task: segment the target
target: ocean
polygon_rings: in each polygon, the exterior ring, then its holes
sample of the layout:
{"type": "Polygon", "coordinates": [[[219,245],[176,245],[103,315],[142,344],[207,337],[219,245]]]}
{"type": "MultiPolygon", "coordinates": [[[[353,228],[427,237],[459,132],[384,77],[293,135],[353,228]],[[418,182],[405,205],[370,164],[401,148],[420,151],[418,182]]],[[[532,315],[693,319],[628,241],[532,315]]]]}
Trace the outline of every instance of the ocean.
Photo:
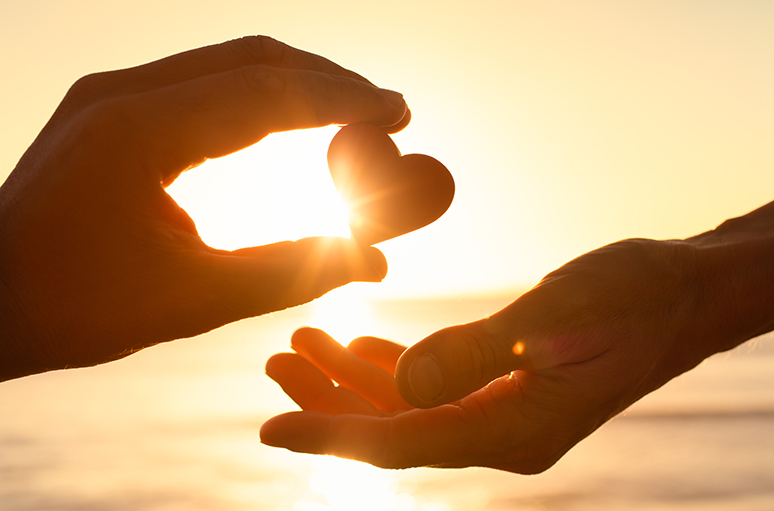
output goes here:
{"type": "Polygon", "coordinates": [[[719,354],[645,398],[588,437],[544,474],[525,476],[478,468],[448,470],[424,468],[391,471],[333,457],[303,455],[261,445],[258,434],[261,423],[272,415],[297,408],[264,373],[265,360],[273,353],[288,350],[290,334],[301,325],[325,327],[335,336],[378,335],[409,345],[441,327],[478,319],[498,310],[516,296],[437,300],[368,302],[343,289],[308,305],[227,326],[204,335],[151,348],[123,360],[93,368],[53,372],[0,384],[0,510],[202,511],[207,510],[346,511],[653,510],[774,510],[774,338],[769,333],[728,353],[719,354]]]}

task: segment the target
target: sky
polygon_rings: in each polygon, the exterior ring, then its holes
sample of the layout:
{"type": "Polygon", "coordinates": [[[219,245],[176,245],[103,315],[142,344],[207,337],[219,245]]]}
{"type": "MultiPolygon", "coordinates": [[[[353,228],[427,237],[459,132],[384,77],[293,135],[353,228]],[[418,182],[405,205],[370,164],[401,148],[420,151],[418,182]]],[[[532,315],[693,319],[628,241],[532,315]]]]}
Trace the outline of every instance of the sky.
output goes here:
{"type": "MultiPolygon", "coordinates": [[[[383,283],[368,288],[375,297],[415,297],[509,292],[536,284],[543,275],[586,251],[626,237],[682,238],[713,228],[727,218],[743,214],[773,199],[774,173],[774,3],[766,1],[495,1],[473,2],[425,1],[369,2],[342,0],[321,1],[75,1],[4,2],[0,10],[0,120],[0,178],[4,180],[74,81],[89,73],[138,65],[182,51],[252,34],[263,34],[326,57],[369,78],[374,83],[403,93],[414,115],[411,125],[393,138],[403,153],[426,153],[444,162],[456,180],[457,194],[448,213],[428,227],[378,245],[387,257],[391,270],[383,283]]],[[[168,191],[192,215],[205,241],[219,248],[233,248],[313,235],[348,235],[325,163],[325,152],[336,127],[273,135],[241,153],[208,163],[182,176],[168,191]]]]}

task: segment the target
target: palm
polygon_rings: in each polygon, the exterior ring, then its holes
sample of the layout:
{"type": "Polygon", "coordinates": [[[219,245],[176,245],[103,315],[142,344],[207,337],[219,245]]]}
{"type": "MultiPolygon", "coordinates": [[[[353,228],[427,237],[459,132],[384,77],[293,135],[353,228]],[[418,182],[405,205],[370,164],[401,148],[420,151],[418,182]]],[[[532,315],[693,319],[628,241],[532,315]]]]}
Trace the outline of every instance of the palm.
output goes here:
{"type": "MultiPolygon", "coordinates": [[[[541,466],[528,467],[525,460],[555,461],[553,450],[547,456],[534,450],[547,443],[553,445],[566,433],[560,426],[559,416],[581,406],[579,398],[583,391],[579,387],[574,395],[568,395],[566,381],[578,377],[579,369],[549,370],[542,373],[519,372],[500,378],[456,402],[429,409],[412,408],[398,394],[392,372],[405,347],[382,339],[367,337],[356,339],[346,349],[322,331],[308,328],[299,330],[293,336],[292,345],[296,352],[274,355],[267,364],[267,372],[304,411],[287,414],[283,418],[293,420],[290,428],[287,422],[275,427],[271,421],[262,429],[262,439],[269,444],[280,444],[292,449],[350,457],[393,468],[423,465],[451,467],[482,466],[522,472],[538,471],[541,466]],[[547,406],[542,397],[557,394],[556,387],[562,388],[564,399],[547,406]],[[329,434],[346,436],[343,442],[330,438],[319,438],[322,430],[329,434]]],[[[581,438],[567,444],[567,449],[581,438]]]]}
{"type": "Polygon", "coordinates": [[[261,436],[265,443],[305,452],[339,455],[394,469],[426,465],[453,467],[483,466],[524,473],[545,471],[572,447],[626,407],[700,361],[703,355],[684,348],[696,338],[685,333],[685,318],[693,316],[673,304],[689,304],[693,291],[688,278],[676,279],[673,251],[678,245],[641,240],[615,244],[578,258],[553,274],[503,310],[483,320],[439,330],[407,350],[387,341],[368,338],[357,340],[346,350],[321,331],[306,329],[295,333],[293,343],[298,355],[283,354],[271,360],[266,370],[305,411],[279,416],[265,423],[261,436]],[[432,360],[443,368],[438,385],[426,385],[433,377],[432,360]],[[429,399],[419,398],[415,389],[436,391],[429,399]],[[400,395],[422,407],[413,409],[400,395]],[[512,351],[518,340],[524,350],[512,351]]]}

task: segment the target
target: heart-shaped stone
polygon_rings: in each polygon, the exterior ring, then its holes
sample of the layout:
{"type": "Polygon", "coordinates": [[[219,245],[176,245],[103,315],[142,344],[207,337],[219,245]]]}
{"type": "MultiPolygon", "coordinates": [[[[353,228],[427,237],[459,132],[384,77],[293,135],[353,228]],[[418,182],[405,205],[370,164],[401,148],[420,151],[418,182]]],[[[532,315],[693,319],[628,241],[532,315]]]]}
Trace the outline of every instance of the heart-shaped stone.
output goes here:
{"type": "Polygon", "coordinates": [[[440,217],[450,207],[455,191],[454,180],[445,166],[430,156],[419,154],[402,155],[387,133],[379,126],[363,123],[344,126],[332,140],[328,152],[328,166],[336,188],[349,207],[349,224],[354,239],[360,244],[371,245],[412,231],[428,225],[440,217]]]}

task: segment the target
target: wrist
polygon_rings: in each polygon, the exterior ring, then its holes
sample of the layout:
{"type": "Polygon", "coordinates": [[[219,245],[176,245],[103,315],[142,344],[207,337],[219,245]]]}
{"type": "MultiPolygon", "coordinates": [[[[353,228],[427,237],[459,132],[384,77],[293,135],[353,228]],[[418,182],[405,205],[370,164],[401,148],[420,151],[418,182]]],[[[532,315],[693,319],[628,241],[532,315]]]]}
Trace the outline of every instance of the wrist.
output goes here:
{"type": "Polygon", "coordinates": [[[729,350],[750,339],[774,329],[774,227],[774,209],[768,205],[748,215],[727,221],[716,229],[687,240],[696,250],[697,277],[705,318],[697,318],[704,326],[703,335],[711,341],[714,353],[729,350]]]}
{"type": "MultiPolygon", "coordinates": [[[[26,293],[30,287],[23,277],[25,273],[14,261],[12,244],[3,242],[14,238],[3,231],[0,235],[0,382],[43,372],[50,369],[42,354],[40,344],[33,341],[40,337],[33,332],[33,327],[39,327],[45,323],[41,317],[33,318],[30,313],[35,310],[36,305],[23,305],[26,293]]],[[[1,232],[4,225],[0,225],[1,232]]]]}

